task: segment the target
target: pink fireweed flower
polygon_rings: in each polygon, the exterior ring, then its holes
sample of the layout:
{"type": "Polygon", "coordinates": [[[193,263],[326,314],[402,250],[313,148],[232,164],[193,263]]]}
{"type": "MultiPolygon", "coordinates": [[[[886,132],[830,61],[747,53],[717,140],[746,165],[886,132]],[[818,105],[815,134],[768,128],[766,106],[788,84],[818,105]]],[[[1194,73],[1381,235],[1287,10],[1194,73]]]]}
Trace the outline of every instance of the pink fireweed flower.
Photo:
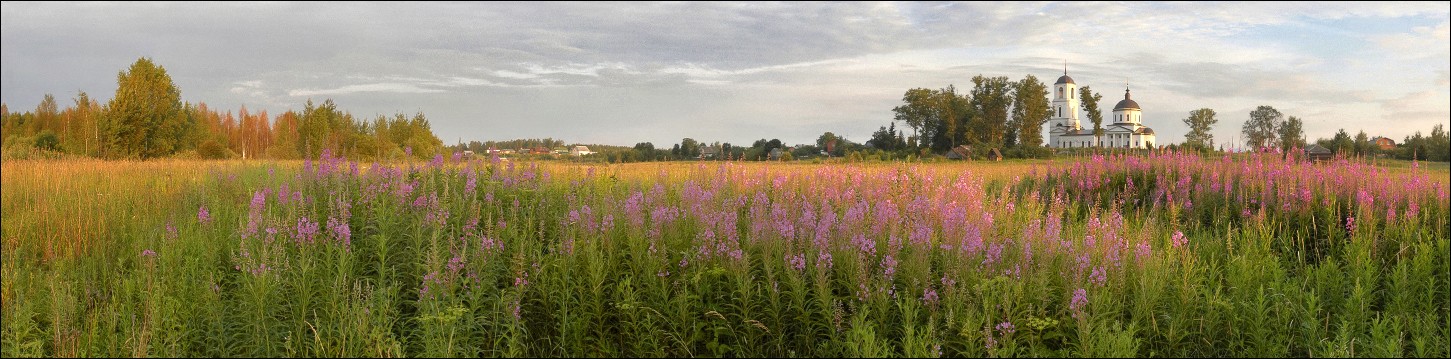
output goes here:
{"type": "Polygon", "coordinates": [[[1346,220],[1345,228],[1347,232],[1351,232],[1352,233],[1354,232],[1356,227],[1355,224],[1355,218],[1352,216],[1348,216],[1346,220]]]}
{"type": "Polygon", "coordinates": [[[261,190],[255,191],[252,199],[250,205],[250,210],[254,213],[258,213],[264,209],[266,200],[266,195],[265,190],[261,190]]]}
{"type": "Polygon", "coordinates": [[[936,290],[930,286],[924,287],[924,293],[922,299],[923,303],[929,306],[936,306],[939,301],[939,296],[936,290]]]}
{"type": "Polygon", "coordinates": [[[305,217],[299,219],[294,232],[295,238],[299,244],[310,244],[314,242],[314,238],[320,231],[320,223],[312,221],[305,217]]]}
{"type": "Polygon", "coordinates": [[[156,252],[150,249],[146,249],[141,252],[141,256],[147,258],[154,258],[158,255],[157,254],[156,252]]]}
{"type": "Polygon", "coordinates": [[[179,233],[176,227],[172,223],[168,222],[165,226],[166,233],[164,238],[169,240],[173,240],[179,237],[179,233]]]}
{"type": "Polygon", "coordinates": [[[831,269],[833,264],[832,261],[832,255],[827,251],[820,252],[816,261],[816,266],[818,271],[827,270],[831,269]]]}
{"type": "Polygon", "coordinates": [[[1176,231],[1173,235],[1171,239],[1171,243],[1172,247],[1177,248],[1181,247],[1187,244],[1187,237],[1180,231],[1176,231]]]}
{"type": "Polygon", "coordinates": [[[1015,326],[1009,321],[1007,322],[1002,322],[996,326],[997,331],[1002,335],[1007,336],[1005,335],[1011,334],[1015,332],[1015,326]]]}
{"type": "Polygon", "coordinates": [[[477,176],[476,172],[468,172],[467,179],[464,191],[466,195],[472,196],[477,184],[477,176]]]}
{"type": "Polygon", "coordinates": [[[1100,287],[1105,285],[1107,280],[1106,271],[1103,267],[1095,266],[1090,274],[1089,279],[1091,283],[1100,287]]]}
{"type": "Polygon", "coordinates": [[[789,266],[794,269],[798,271],[804,271],[806,264],[804,255],[798,254],[796,255],[788,255],[785,259],[789,266]]]}
{"type": "Polygon", "coordinates": [[[1069,306],[1070,311],[1073,317],[1081,319],[1084,310],[1088,303],[1088,300],[1085,289],[1081,288],[1075,290],[1069,306]]]}
{"type": "Polygon", "coordinates": [[[199,207],[197,216],[199,223],[204,224],[209,224],[211,221],[211,217],[208,209],[204,205],[199,207]]]}
{"type": "Polygon", "coordinates": [[[1151,247],[1149,243],[1145,241],[1138,244],[1136,250],[1136,260],[1142,261],[1148,258],[1151,253],[1151,247]]]}
{"type": "Polygon", "coordinates": [[[331,216],[328,220],[327,226],[334,236],[343,246],[345,250],[350,250],[351,231],[348,223],[347,222],[331,216]]]}
{"type": "Polygon", "coordinates": [[[450,272],[456,273],[460,271],[464,267],[465,263],[462,257],[458,255],[456,255],[450,259],[446,266],[450,272]]]}
{"type": "Polygon", "coordinates": [[[867,238],[864,234],[858,233],[852,237],[852,244],[862,253],[868,256],[874,256],[876,253],[876,241],[867,238]]]}
{"type": "Polygon", "coordinates": [[[889,254],[885,256],[882,262],[882,266],[884,267],[883,273],[886,278],[891,279],[895,274],[898,263],[892,255],[889,254]]]}

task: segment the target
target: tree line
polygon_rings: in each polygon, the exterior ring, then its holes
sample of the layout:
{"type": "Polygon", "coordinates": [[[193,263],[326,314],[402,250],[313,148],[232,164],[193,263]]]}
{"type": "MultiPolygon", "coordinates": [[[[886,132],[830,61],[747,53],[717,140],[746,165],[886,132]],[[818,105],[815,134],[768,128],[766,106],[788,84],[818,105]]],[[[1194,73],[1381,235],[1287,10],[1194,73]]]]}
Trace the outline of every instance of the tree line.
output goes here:
{"type": "MultiPolygon", "coordinates": [[[[1451,161],[1451,145],[1443,124],[1437,124],[1432,127],[1429,136],[1424,136],[1420,130],[1396,143],[1393,139],[1391,147],[1383,148],[1363,130],[1353,137],[1343,128],[1330,138],[1319,138],[1314,143],[1329,150],[1334,154],[1346,156],[1387,157],[1405,160],[1451,161]]],[[[1285,151],[1305,148],[1309,144],[1303,132],[1303,120],[1295,116],[1287,116],[1271,106],[1259,106],[1249,114],[1249,119],[1242,125],[1241,134],[1245,137],[1246,145],[1253,149],[1274,148],[1285,151]]],[[[1208,118],[1212,121],[1213,110],[1202,109],[1190,114],[1190,119],[1186,119],[1186,124],[1191,124],[1191,133],[1185,137],[1191,142],[1201,136],[1207,137],[1208,127],[1200,128],[1191,123],[1191,119],[1202,118],[1198,112],[1207,111],[1208,118]]]]}
{"type": "Polygon", "coordinates": [[[894,117],[890,126],[881,126],[869,142],[876,148],[888,151],[900,151],[923,154],[943,153],[961,144],[982,151],[992,148],[1002,148],[1021,157],[1040,157],[1049,154],[1043,147],[1042,127],[1051,116],[1051,106],[1048,99],[1048,87],[1031,74],[1015,82],[1004,76],[990,77],[978,75],[972,78],[973,88],[961,94],[953,84],[941,89],[915,88],[905,91],[902,100],[903,104],[892,109],[894,117]],[[909,136],[895,130],[896,122],[902,122],[912,132],[909,136]]]}
{"type": "Polygon", "coordinates": [[[356,118],[350,113],[339,110],[330,98],[317,105],[309,99],[301,112],[290,110],[274,117],[264,111],[250,112],[244,106],[236,113],[214,109],[203,103],[182,102],[180,92],[164,68],[142,57],[117,76],[118,87],[114,97],[104,105],[82,91],[63,109],[52,94],[47,94],[33,111],[11,112],[7,105],[0,103],[0,138],[7,157],[22,155],[34,150],[111,159],[129,158],[144,159],[179,155],[206,158],[263,158],[282,159],[315,158],[325,151],[352,158],[376,158],[410,156],[427,158],[442,153],[442,143],[433,133],[425,116],[421,112],[410,117],[400,113],[390,117],[381,115],[370,120],[356,118]]]}

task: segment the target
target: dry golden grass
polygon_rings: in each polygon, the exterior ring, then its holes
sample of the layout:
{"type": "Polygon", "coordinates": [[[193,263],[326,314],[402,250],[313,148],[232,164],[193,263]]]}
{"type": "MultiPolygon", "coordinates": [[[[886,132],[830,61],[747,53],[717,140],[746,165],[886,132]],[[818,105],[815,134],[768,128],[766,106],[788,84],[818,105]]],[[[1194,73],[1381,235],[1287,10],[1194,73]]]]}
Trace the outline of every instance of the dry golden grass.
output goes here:
{"type": "Polygon", "coordinates": [[[236,162],[167,160],[145,161],[112,161],[78,159],[74,160],[8,160],[0,164],[0,206],[3,210],[3,242],[7,251],[17,248],[21,240],[42,242],[26,244],[38,246],[45,258],[82,253],[91,249],[93,244],[109,240],[123,229],[156,221],[159,214],[175,212],[180,194],[185,189],[200,185],[212,169],[236,166],[236,162]]]}

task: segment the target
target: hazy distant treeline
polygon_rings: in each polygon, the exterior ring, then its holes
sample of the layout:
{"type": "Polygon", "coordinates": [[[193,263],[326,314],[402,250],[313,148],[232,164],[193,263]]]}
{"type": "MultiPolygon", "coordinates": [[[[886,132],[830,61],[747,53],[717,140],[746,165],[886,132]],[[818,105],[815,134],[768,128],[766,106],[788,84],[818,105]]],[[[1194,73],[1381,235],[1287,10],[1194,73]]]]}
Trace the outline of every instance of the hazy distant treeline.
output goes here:
{"type": "Polygon", "coordinates": [[[63,108],[50,93],[32,111],[12,112],[6,104],[0,104],[0,136],[6,157],[27,156],[32,153],[65,154],[106,158],[150,158],[172,156],[211,158],[259,158],[288,159],[316,157],[325,150],[352,158],[396,157],[409,155],[426,158],[442,152],[442,143],[433,133],[425,116],[421,112],[410,117],[400,113],[390,117],[380,115],[371,120],[358,118],[338,108],[330,99],[316,105],[309,99],[302,112],[290,110],[272,117],[266,111],[250,112],[244,106],[236,112],[211,108],[204,103],[180,102],[180,92],[162,67],[143,57],[118,76],[118,88],[114,97],[103,105],[82,91],[63,108]]]}

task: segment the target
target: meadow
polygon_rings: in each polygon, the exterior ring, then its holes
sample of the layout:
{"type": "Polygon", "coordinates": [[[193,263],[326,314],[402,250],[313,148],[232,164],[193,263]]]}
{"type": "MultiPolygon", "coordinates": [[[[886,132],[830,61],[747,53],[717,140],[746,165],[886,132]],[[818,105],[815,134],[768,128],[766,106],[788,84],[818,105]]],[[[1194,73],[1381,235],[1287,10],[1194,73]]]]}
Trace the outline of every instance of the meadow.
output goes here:
{"type": "Polygon", "coordinates": [[[0,255],[0,355],[7,357],[277,356],[453,357],[590,356],[822,357],[1209,356],[1445,357],[1451,354],[1447,166],[1347,159],[1311,164],[1270,154],[1210,158],[1180,152],[995,163],[655,163],[600,165],[438,157],[426,162],[356,163],[333,157],[294,162],[10,160],[0,163],[0,255]]]}

